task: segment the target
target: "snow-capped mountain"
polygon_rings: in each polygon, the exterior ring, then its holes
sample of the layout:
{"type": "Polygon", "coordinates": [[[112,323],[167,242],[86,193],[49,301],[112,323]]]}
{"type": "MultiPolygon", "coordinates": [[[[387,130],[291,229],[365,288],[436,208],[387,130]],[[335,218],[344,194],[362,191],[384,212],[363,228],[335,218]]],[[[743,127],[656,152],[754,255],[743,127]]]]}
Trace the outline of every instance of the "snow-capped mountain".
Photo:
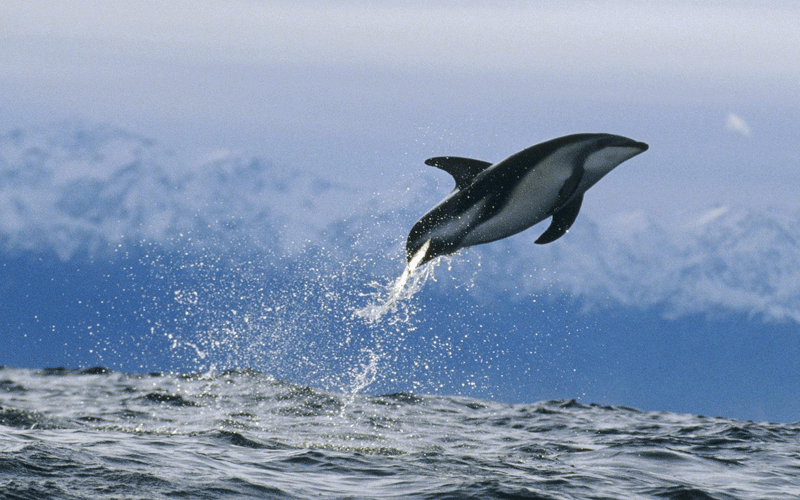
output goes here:
{"type": "MultiPolygon", "coordinates": [[[[36,130],[15,130],[0,137],[0,254],[51,253],[63,260],[112,254],[114,249],[154,243],[168,251],[196,247],[300,256],[301,247],[325,248],[328,258],[346,258],[353,255],[386,254],[385,270],[398,270],[402,264],[403,241],[412,222],[447,192],[443,175],[433,171],[416,186],[394,186],[379,196],[322,173],[277,166],[265,160],[225,151],[194,160],[171,153],[151,140],[108,126],[80,126],[72,124],[36,130]]],[[[472,283],[476,296],[508,295],[516,301],[546,294],[575,296],[585,308],[624,306],[661,309],[666,316],[736,312],[771,320],[800,322],[800,214],[715,205],[674,227],[663,227],[644,212],[627,213],[595,221],[590,213],[582,213],[569,235],[552,244],[538,247],[533,242],[544,227],[468,251],[444,272],[472,283]]]]}
{"type": "Polygon", "coordinates": [[[68,124],[38,130],[15,130],[0,137],[0,244],[4,251],[53,251],[62,259],[106,253],[120,245],[155,243],[169,248],[189,242],[199,245],[249,244],[260,250],[295,247],[338,218],[344,217],[339,198],[352,195],[353,189],[310,173],[279,168],[264,160],[225,152],[213,152],[198,160],[179,157],[150,140],[112,127],[68,124]]]}
{"type": "Polygon", "coordinates": [[[514,239],[481,249],[483,269],[476,279],[487,287],[499,282],[491,276],[503,275],[503,289],[524,290],[529,295],[560,293],[582,298],[584,308],[622,305],[640,308],[658,307],[668,317],[696,314],[713,315],[730,311],[773,321],[800,321],[800,215],[776,211],[723,207],[714,207],[696,215],[681,226],[667,229],[642,213],[622,214],[615,218],[597,221],[583,213],[568,236],[553,244],[540,247],[532,243],[539,233],[523,234],[514,239]]]}

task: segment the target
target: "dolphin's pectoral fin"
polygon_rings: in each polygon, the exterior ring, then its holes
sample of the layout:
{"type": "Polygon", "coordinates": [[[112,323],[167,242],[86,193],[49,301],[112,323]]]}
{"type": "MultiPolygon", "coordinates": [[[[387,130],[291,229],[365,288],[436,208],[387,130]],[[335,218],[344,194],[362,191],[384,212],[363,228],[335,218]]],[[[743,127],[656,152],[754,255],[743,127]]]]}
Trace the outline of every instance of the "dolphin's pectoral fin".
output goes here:
{"type": "Polygon", "coordinates": [[[582,203],[583,195],[580,195],[553,215],[551,223],[547,230],[534,242],[537,244],[546,244],[554,241],[564,235],[575,221],[578,215],[582,203]]]}
{"type": "Polygon", "coordinates": [[[491,163],[473,159],[449,156],[426,159],[425,164],[439,168],[445,171],[454,177],[456,184],[456,188],[460,190],[470,185],[476,176],[492,165],[491,163]]]}

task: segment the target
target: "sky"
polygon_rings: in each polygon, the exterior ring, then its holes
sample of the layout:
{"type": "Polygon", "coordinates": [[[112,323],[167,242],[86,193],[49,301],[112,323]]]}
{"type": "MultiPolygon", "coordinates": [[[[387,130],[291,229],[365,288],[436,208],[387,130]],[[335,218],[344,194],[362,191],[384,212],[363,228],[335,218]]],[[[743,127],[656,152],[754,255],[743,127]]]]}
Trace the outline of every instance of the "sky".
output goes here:
{"type": "Polygon", "coordinates": [[[800,154],[800,35],[796,28],[800,7],[796,2],[646,2],[623,1],[466,2],[256,1],[81,1],[7,0],[0,5],[0,86],[0,130],[74,119],[113,124],[155,139],[176,150],[197,153],[227,149],[255,154],[300,169],[330,171],[379,191],[411,184],[430,171],[422,162],[426,157],[449,154],[495,161],[543,140],[575,132],[612,132],[649,143],[652,149],[593,189],[584,206],[601,215],[642,210],[679,222],[687,212],[728,204],[794,206],[800,154]]]}

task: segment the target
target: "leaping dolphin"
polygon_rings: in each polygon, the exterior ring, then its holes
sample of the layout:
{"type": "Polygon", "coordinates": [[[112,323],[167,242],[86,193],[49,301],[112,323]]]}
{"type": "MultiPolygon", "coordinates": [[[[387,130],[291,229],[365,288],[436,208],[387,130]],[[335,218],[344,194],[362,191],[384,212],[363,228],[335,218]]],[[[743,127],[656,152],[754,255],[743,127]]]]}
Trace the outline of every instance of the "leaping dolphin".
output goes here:
{"type": "Polygon", "coordinates": [[[564,136],[524,149],[495,164],[473,159],[448,156],[431,158],[424,162],[428,165],[437,167],[453,175],[456,183],[455,189],[443,200],[422,217],[412,228],[407,241],[408,271],[439,256],[451,254],[463,248],[502,239],[520,232],[552,216],[552,222],[546,231],[536,240],[537,245],[549,243],[563,236],[574,222],[579,212],[585,192],[619,164],[647,150],[649,145],[621,136],[602,133],[595,134],[586,133],[564,136]]]}

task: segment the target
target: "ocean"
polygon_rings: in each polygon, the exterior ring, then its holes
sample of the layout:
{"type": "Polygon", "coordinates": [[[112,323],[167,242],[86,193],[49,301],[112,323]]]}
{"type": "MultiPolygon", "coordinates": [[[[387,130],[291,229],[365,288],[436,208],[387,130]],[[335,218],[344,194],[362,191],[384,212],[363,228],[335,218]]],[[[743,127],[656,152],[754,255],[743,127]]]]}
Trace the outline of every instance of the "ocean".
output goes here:
{"type": "Polygon", "coordinates": [[[463,397],[401,393],[380,395],[327,391],[281,381],[259,371],[131,374],[103,369],[34,369],[0,368],[0,499],[218,499],[222,498],[319,499],[765,499],[800,498],[800,424],[765,423],[664,412],[646,412],[626,407],[583,404],[570,400],[507,404],[463,397]]]}

